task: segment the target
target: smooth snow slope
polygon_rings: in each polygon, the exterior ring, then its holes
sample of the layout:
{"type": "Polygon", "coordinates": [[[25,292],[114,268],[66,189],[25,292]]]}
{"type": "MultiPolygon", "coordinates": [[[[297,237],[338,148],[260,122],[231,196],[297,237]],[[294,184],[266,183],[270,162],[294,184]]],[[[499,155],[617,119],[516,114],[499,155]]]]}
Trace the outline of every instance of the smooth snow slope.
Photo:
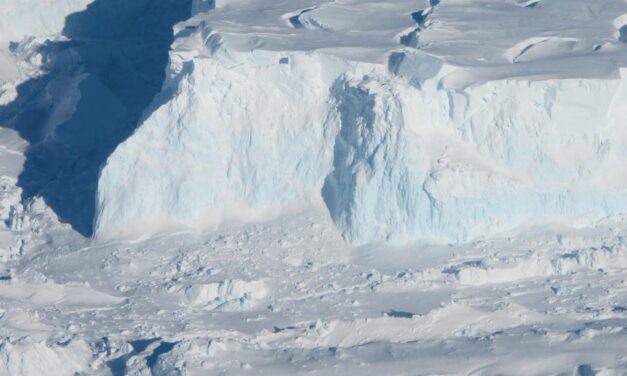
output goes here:
{"type": "Polygon", "coordinates": [[[627,95],[622,67],[627,61],[627,49],[621,32],[627,4],[621,1],[550,1],[531,4],[497,0],[447,1],[418,4],[414,1],[217,1],[215,9],[201,11],[177,29],[164,90],[140,128],[109,157],[97,185],[96,234],[102,238],[144,235],[183,228],[204,229],[234,220],[248,221],[275,216],[283,211],[324,202],[344,237],[355,244],[383,241],[400,244],[429,239],[463,241],[532,222],[594,218],[624,213],[627,209],[627,176],[623,174],[626,114],[621,104],[627,95]]]}

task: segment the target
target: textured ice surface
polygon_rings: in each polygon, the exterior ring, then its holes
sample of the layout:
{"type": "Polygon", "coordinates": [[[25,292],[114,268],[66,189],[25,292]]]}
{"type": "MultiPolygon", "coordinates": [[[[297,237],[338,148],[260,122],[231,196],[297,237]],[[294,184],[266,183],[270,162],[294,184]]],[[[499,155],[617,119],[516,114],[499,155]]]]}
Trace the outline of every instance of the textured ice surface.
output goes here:
{"type": "Polygon", "coordinates": [[[213,233],[155,237],[146,241],[85,244],[69,238],[54,248],[49,242],[0,269],[0,375],[38,375],[54,366],[55,374],[169,375],[174,374],[332,374],[340,371],[348,375],[412,374],[418,369],[427,374],[467,374],[475,370],[481,375],[515,375],[580,374],[577,370],[591,370],[598,374],[623,375],[627,366],[624,351],[627,305],[625,223],[599,222],[593,227],[580,229],[554,228],[533,234],[518,233],[465,245],[388,248],[377,245],[350,251],[323,210],[213,233]]]}
{"type": "Polygon", "coordinates": [[[386,92],[385,85],[374,81],[345,84],[352,91],[338,103],[343,123],[335,145],[334,170],[329,179],[326,192],[332,215],[349,238],[358,243],[386,239],[406,241],[424,238],[443,237],[449,240],[463,240],[515,226],[529,219],[543,220],[550,216],[575,217],[586,214],[618,214],[626,209],[624,178],[617,168],[623,158],[624,140],[622,125],[626,119],[617,103],[625,94],[622,81],[562,80],[533,82],[499,81],[468,89],[463,93],[444,90],[431,90],[426,86],[417,94],[410,88],[397,86],[394,93],[386,92]]]}
{"type": "Polygon", "coordinates": [[[184,289],[184,294],[188,304],[198,307],[203,307],[207,309],[215,309],[236,310],[249,308],[252,300],[257,300],[263,298],[267,295],[267,291],[262,281],[225,280],[227,281],[191,285],[184,289]]]}
{"type": "Polygon", "coordinates": [[[91,351],[87,343],[83,341],[74,341],[64,344],[48,344],[44,341],[36,342],[29,338],[25,338],[20,340],[3,342],[0,346],[0,373],[4,375],[39,375],[46,374],[53,370],[56,375],[73,375],[81,371],[85,371],[88,369],[87,364],[91,358],[91,351]]]}
{"type": "Polygon", "coordinates": [[[103,170],[99,181],[96,231],[100,234],[145,233],[182,227],[206,228],[226,220],[251,219],[301,199],[311,192],[319,193],[323,178],[332,158],[332,151],[328,147],[332,142],[335,131],[324,126],[328,116],[327,84],[339,70],[334,64],[319,60],[316,56],[300,55],[292,57],[289,65],[279,64],[278,57],[263,63],[265,57],[260,55],[261,64],[248,64],[235,69],[216,59],[199,59],[195,61],[178,61],[180,70],[171,84],[172,98],[156,109],[128,141],[120,145],[103,170]]]}

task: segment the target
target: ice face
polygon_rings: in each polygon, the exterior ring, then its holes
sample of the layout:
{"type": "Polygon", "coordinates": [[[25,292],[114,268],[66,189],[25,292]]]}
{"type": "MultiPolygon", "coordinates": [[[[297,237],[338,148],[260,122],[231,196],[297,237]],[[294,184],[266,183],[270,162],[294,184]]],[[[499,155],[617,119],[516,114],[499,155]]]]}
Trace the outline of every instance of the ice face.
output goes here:
{"type": "Polygon", "coordinates": [[[448,241],[465,241],[481,235],[512,228],[533,218],[541,221],[554,217],[571,218],[589,214],[613,215],[625,211],[624,174],[616,172],[617,160],[623,158],[624,133],[619,126],[626,120],[616,107],[616,101],[625,94],[622,81],[563,80],[531,83],[519,82],[495,82],[461,93],[426,88],[417,94],[410,88],[396,87],[394,94],[386,92],[384,83],[358,82],[349,88],[339,107],[344,116],[336,145],[334,170],[327,182],[327,195],[331,213],[347,238],[357,244],[383,240],[401,243],[423,239],[443,238],[448,241]],[[355,89],[362,98],[355,107],[355,89]],[[608,184],[612,175],[614,183],[608,184]]]}
{"type": "MultiPolygon", "coordinates": [[[[108,160],[99,180],[96,231],[102,237],[135,236],[184,228],[206,229],[231,220],[246,221],[272,217],[292,206],[306,206],[322,198],[339,230],[353,244],[386,241],[397,245],[431,238],[457,242],[515,227],[531,219],[542,220],[623,213],[627,208],[624,178],[615,170],[623,161],[624,133],[620,125],[627,119],[618,103],[626,94],[623,79],[569,79],[530,81],[501,80],[462,90],[447,88],[442,84],[448,68],[440,60],[411,51],[401,53],[384,66],[357,63],[319,53],[293,53],[288,57],[274,51],[239,56],[226,49],[216,35],[206,38],[212,56],[201,58],[174,51],[167,90],[170,94],[129,140],[122,144],[108,160]]],[[[191,36],[185,43],[197,43],[191,36]]]]}
{"type": "Polygon", "coordinates": [[[289,65],[279,63],[279,58],[234,69],[218,60],[206,59],[181,62],[181,72],[170,89],[172,96],[152,114],[128,141],[119,146],[102,171],[98,191],[98,213],[96,227],[98,234],[140,233],[184,227],[203,228],[233,219],[244,220],[263,217],[294,202],[303,200],[309,192],[318,192],[332,158],[331,146],[335,131],[324,125],[328,121],[328,81],[339,67],[314,56],[292,56],[289,65]]]}

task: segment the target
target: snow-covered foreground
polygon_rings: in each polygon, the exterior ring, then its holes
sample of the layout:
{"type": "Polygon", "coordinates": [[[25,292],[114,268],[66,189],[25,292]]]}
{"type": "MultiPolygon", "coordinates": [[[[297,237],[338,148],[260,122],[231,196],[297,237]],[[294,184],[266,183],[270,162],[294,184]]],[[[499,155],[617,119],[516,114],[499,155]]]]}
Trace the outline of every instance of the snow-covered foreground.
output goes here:
{"type": "Polygon", "coordinates": [[[290,375],[296,374],[425,375],[429,374],[534,375],[623,375],[627,373],[627,281],[627,243],[624,238],[626,228],[602,223],[587,229],[528,230],[525,234],[478,242],[465,246],[429,246],[393,249],[375,245],[351,250],[341,239],[324,210],[303,213],[276,221],[204,234],[180,234],[134,243],[117,243],[76,246],[76,239],[62,239],[73,245],[46,245],[31,250],[18,261],[8,263],[0,276],[0,374],[23,375],[60,374],[166,375],[249,374],[290,375]]]}
{"type": "Polygon", "coordinates": [[[627,1],[613,0],[0,0],[0,375],[211,375],[215,374],[322,375],[627,375],[627,154],[627,1]]]}

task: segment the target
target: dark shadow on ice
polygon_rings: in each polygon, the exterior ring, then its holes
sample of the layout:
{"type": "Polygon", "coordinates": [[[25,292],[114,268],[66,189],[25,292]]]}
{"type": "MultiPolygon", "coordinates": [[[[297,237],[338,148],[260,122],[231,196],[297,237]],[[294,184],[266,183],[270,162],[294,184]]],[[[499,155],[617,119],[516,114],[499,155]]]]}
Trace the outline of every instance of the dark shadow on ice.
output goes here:
{"type": "MultiPolygon", "coordinates": [[[[192,0],[95,0],[86,10],[67,17],[63,33],[68,41],[49,41],[39,49],[44,59],[44,74],[19,85],[17,98],[11,103],[0,107],[0,124],[17,130],[22,138],[29,142],[24,169],[17,183],[23,190],[23,200],[40,194],[61,220],[85,236],[92,236],[97,182],[101,166],[118,145],[131,135],[141,119],[143,112],[160,90],[165,76],[169,48],[173,40],[173,25],[190,17],[192,0]]],[[[15,42],[11,48],[21,48],[15,42]]]]}
{"type": "MultiPolygon", "coordinates": [[[[156,342],[160,343],[154,348],[150,354],[145,357],[146,364],[151,371],[157,364],[159,360],[159,356],[167,353],[172,350],[177,343],[175,342],[167,342],[163,341],[159,338],[143,339],[132,341],[130,343],[133,349],[132,351],[117,358],[110,360],[106,363],[112,375],[117,376],[127,375],[127,363],[131,357],[140,355],[146,351],[150,345],[156,342]]],[[[104,345],[108,347],[108,341],[105,337],[104,345]]]]}
{"type": "Polygon", "coordinates": [[[619,30],[619,38],[618,36],[619,41],[627,43],[627,25],[623,25],[619,30]]]}
{"type": "Polygon", "coordinates": [[[171,351],[177,343],[175,342],[161,342],[159,346],[154,349],[153,353],[146,358],[146,363],[150,369],[154,368],[156,365],[160,355],[165,354],[171,351]]]}
{"type": "Polygon", "coordinates": [[[403,311],[392,310],[385,312],[385,314],[388,317],[399,318],[412,318],[416,315],[414,313],[403,311]]]}

